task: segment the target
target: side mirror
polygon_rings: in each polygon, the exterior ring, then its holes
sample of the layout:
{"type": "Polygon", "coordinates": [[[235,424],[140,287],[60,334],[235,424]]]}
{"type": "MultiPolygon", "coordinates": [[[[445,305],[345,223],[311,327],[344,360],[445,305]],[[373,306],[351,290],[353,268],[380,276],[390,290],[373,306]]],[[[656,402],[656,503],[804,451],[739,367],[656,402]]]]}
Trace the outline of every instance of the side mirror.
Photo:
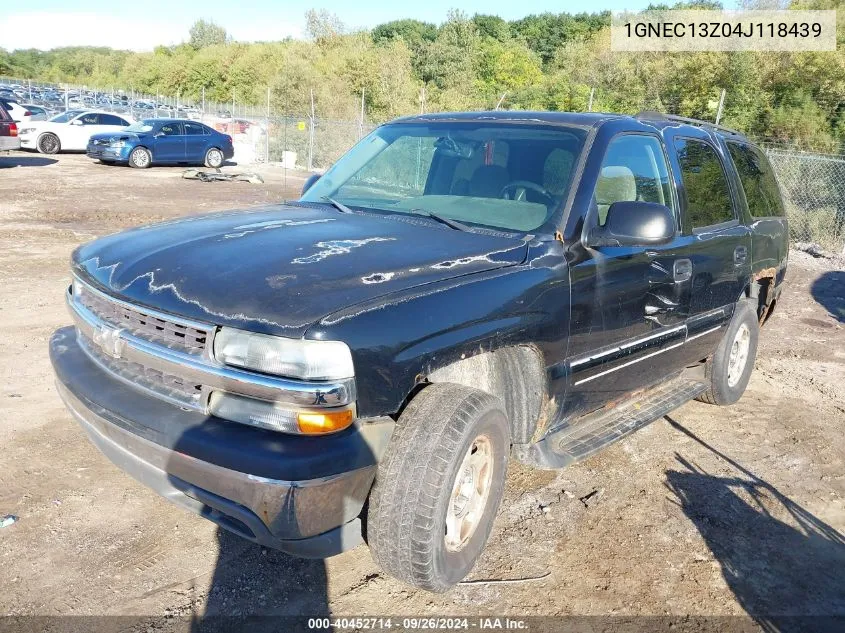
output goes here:
{"type": "Polygon", "coordinates": [[[312,174],[307,178],[302,187],[301,195],[303,195],[320,179],[321,175],[316,173],[312,174]]]}
{"type": "Polygon", "coordinates": [[[594,229],[590,237],[590,246],[642,246],[666,244],[674,238],[676,231],[675,217],[671,209],[662,204],[636,201],[619,201],[610,205],[605,225],[594,229]]]}

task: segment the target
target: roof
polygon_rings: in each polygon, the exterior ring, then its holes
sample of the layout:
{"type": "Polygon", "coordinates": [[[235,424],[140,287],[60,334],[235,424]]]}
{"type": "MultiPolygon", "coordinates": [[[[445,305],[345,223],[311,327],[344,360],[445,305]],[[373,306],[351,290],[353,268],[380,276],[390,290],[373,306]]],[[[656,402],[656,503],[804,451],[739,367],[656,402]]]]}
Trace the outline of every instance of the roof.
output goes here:
{"type": "Polygon", "coordinates": [[[543,123],[547,124],[570,125],[585,127],[594,127],[611,120],[628,120],[632,122],[643,123],[661,129],[668,127],[690,126],[704,129],[710,132],[747,140],[742,133],[707,121],[665,114],[657,112],[645,111],[635,115],[595,112],[509,111],[488,111],[431,113],[407,116],[396,119],[390,123],[427,122],[437,121],[462,122],[543,123]]]}
{"type": "Polygon", "coordinates": [[[565,112],[500,110],[494,111],[428,113],[402,117],[391,122],[419,122],[442,121],[486,122],[495,121],[502,122],[547,123],[565,125],[574,125],[591,127],[601,122],[613,119],[632,118],[628,115],[605,113],[581,112],[583,113],[565,112]]]}

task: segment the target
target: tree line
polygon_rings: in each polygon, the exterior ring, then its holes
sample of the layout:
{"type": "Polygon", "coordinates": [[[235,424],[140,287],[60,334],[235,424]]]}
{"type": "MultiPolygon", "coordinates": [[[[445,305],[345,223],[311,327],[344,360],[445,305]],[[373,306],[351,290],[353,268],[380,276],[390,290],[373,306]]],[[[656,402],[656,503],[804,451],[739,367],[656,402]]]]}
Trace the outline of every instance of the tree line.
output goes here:
{"type": "MultiPolygon", "coordinates": [[[[452,11],[441,25],[408,19],[384,23],[370,30],[350,31],[331,13],[311,10],[306,13],[307,38],[255,43],[234,42],[222,27],[202,19],[194,24],[185,43],[140,53],[93,47],[72,47],[49,50],[0,51],[0,75],[182,97],[183,102],[198,102],[202,93],[211,101],[264,105],[270,88],[271,106],[276,113],[309,113],[312,91],[318,116],[337,119],[358,119],[363,94],[367,120],[378,122],[414,112],[494,108],[499,102],[506,109],[587,110],[631,113],[648,109],[713,120],[722,90],[727,91],[722,121],[760,139],[791,143],[821,151],[837,151],[845,140],[845,0],[793,0],[788,7],[806,9],[840,9],[837,52],[771,53],[622,53],[609,51],[610,13],[546,13],[508,22],[497,16],[452,11]]],[[[686,2],[670,8],[722,8],[717,2],[686,2]]]]}

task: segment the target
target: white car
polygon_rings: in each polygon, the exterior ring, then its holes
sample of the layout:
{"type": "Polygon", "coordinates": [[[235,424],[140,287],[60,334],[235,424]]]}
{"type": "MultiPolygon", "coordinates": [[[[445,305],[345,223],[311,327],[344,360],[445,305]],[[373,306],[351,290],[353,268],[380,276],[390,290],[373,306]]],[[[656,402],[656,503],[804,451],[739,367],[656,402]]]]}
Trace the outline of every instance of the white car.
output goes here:
{"type": "Polygon", "coordinates": [[[31,112],[21,105],[16,101],[3,98],[0,98],[0,102],[13,119],[18,125],[29,122],[31,118],[31,112]]]}
{"type": "Polygon", "coordinates": [[[107,112],[80,109],[67,111],[58,115],[47,121],[30,122],[20,130],[21,148],[36,149],[43,154],[54,154],[63,150],[86,150],[89,138],[95,134],[120,131],[134,121],[129,117],[107,112]]]}

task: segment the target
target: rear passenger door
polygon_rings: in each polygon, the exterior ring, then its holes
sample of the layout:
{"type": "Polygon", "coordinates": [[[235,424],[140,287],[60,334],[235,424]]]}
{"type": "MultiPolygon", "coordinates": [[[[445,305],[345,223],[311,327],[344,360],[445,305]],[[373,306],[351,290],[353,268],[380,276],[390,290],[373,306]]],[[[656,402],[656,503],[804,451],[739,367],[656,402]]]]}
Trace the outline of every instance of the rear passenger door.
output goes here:
{"type": "Polygon", "coordinates": [[[198,123],[188,122],[183,123],[186,141],[186,160],[193,162],[203,162],[208,148],[209,132],[205,126],[198,123]]]}
{"type": "Polygon", "coordinates": [[[691,280],[687,329],[687,342],[683,349],[685,361],[694,362],[708,356],[718,343],[751,274],[751,251],[750,230],[741,219],[738,195],[732,178],[728,177],[727,162],[722,147],[702,130],[688,131],[670,135],[668,140],[672,156],[673,168],[679,181],[682,229],[688,243],[685,249],[691,264],[691,280]]]}

